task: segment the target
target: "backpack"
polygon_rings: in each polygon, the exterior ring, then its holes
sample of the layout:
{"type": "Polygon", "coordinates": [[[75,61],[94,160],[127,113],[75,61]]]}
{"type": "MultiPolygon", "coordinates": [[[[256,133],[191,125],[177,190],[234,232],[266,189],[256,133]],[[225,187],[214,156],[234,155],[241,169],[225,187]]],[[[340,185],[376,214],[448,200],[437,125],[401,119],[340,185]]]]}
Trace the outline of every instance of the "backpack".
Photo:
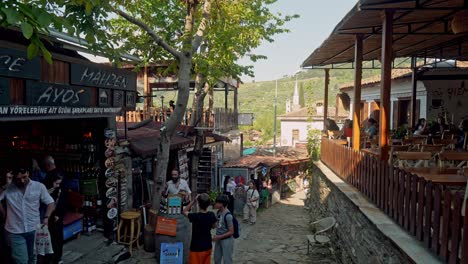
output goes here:
{"type": "Polygon", "coordinates": [[[235,239],[239,238],[240,234],[240,227],[238,222],[236,218],[229,212],[230,213],[226,213],[226,215],[224,217],[225,226],[227,227],[227,221],[226,216],[230,214],[233,218],[233,225],[234,229],[233,238],[235,239]]]}

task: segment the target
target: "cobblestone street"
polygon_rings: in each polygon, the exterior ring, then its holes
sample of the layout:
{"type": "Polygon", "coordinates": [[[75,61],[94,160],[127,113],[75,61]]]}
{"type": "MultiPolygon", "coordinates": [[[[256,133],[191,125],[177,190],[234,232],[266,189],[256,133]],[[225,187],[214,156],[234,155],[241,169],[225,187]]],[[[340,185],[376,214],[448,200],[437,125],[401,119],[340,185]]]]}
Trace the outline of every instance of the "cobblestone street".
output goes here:
{"type": "MultiPolygon", "coordinates": [[[[308,210],[304,210],[304,204],[305,194],[301,192],[267,209],[263,209],[258,213],[257,224],[252,226],[241,223],[241,237],[235,241],[234,263],[244,264],[266,264],[275,263],[279,264],[312,263],[334,263],[333,259],[328,248],[317,248],[311,249],[311,254],[307,256],[307,250],[306,235],[311,233],[308,227],[309,220],[308,210]]],[[[117,245],[106,245],[105,241],[100,235],[96,234],[91,237],[83,236],[80,239],[66,245],[64,259],[65,263],[113,263],[113,256],[121,250],[123,246],[117,245]]],[[[131,264],[136,264],[157,263],[152,253],[147,253],[141,248],[135,252],[133,257],[120,263],[131,264]]],[[[238,221],[242,222],[240,216],[238,221]]]]}
{"type": "Polygon", "coordinates": [[[309,220],[308,210],[303,210],[305,195],[302,191],[268,209],[265,209],[258,214],[257,223],[255,226],[242,226],[242,233],[240,238],[236,240],[234,263],[253,263],[257,264],[266,263],[276,263],[280,264],[287,263],[334,263],[331,259],[328,253],[328,249],[311,250],[311,255],[307,255],[307,250],[306,235],[310,233],[308,226],[309,220]]]}

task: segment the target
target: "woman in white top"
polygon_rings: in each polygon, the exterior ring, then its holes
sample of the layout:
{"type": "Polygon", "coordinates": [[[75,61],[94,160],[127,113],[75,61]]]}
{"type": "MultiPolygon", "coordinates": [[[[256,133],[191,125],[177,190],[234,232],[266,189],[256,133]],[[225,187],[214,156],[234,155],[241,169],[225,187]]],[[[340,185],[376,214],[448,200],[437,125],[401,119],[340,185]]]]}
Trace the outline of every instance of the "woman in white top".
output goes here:
{"type": "Polygon", "coordinates": [[[234,196],[236,185],[233,178],[229,176],[225,176],[224,183],[224,191],[227,196],[228,194],[229,199],[228,208],[229,211],[234,214],[234,196]]]}
{"type": "Polygon", "coordinates": [[[256,223],[256,211],[259,206],[259,192],[257,191],[255,183],[251,180],[249,183],[249,188],[247,191],[246,197],[246,201],[247,201],[244,207],[244,222],[250,222],[252,225],[256,223]]]}

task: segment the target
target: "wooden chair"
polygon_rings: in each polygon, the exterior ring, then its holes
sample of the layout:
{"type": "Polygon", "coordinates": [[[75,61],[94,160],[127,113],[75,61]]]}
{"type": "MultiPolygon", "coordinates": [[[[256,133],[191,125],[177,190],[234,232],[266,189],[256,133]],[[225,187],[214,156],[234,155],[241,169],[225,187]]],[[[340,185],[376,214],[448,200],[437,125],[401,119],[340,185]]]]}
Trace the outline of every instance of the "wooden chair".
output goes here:
{"type": "Polygon", "coordinates": [[[400,152],[406,152],[410,150],[411,146],[412,145],[391,145],[389,156],[389,164],[395,166],[399,165],[395,163],[395,153],[400,152]]]}
{"type": "Polygon", "coordinates": [[[455,135],[453,132],[448,131],[444,131],[442,135],[442,139],[454,139],[455,135]]]}
{"type": "Polygon", "coordinates": [[[443,145],[447,147],[445,148],[455,149],[455,144],[456,146],[457,140],[455,139],[433,139],[433,145],[443,145]]]}
{"type": "Polygon", "coordinates": [[[468,162],[468,152],[443,152],[438,155],[439,157],[439,161],[440,167],[446,167],[448,162],[449,164],[450,162],[450,166],[454,167],[461,168],[468,162]]]}
{"type": "Polygon", "coordinates": [[[445,147],[445,145],[430,145],[424,144],[426,145],[421,145],[421,152],[431,152],[433,155],[438,154],[443,151],[444,151],[445,147]]]}
{"type": "Polygon", "coordinates": [[[404,139],[403,141],[403,145],[412,145],[414,149],[420,149],[420,145],[423,145],[427,143],[427,137],[411,137],[407,139],[404,139]]]}
{"type": "Polygon", "coordinates": [[[434,159],[431,152],[396,152],[395,155],[398,162],[398,166],[401,168],[412,167],[421,167],[422,164],[423,166],[424,167],[429,167],[429,161],[434,159]],[[412,164],[411,164],[407,161],[412,161],[416,163],[412,164]]]}

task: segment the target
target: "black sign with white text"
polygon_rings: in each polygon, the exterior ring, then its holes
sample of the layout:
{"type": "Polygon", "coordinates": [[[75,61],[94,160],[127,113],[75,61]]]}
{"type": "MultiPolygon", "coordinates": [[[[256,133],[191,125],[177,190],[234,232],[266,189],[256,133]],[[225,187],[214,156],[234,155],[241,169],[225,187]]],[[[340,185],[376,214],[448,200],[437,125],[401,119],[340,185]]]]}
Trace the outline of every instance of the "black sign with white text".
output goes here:
{"type": "Polygon", "coordinates": [[[8,105],[10,102],[10,80],[6,78],[1,78],[0,76],[0,105],[8,105]]]}
{"type": "Polygon", "coordinates": [[[93,95],[93,91],[91,88],[70,86],[46,83],[37,82],[31,81],[26,81],[26,105],[33,106],[38,106],[42,105],[47,106],[87,106],[89,107],[96,106],[96,103],[92,101],[93,95]]]}
{"type": "Polygon", "coordinates": [[[40,57],[36,57],[28,61],[26,52],[10,49],[6,49],[2,48],[0,51],[0,76],[17,77],[26,79],[30,79],[39,80],[41,71],[40,57]]]}
{"type": "Polygon", "coordinates": [[[121,109],[120,107],[78,107],[56,106],[27,106],[18,105],[14,106],[0,106],[0,117],[28,116],[63,116],[61,115],[74,116],[88,115],[103,116],[116,115],[120,113],[121,109]]]}
{"type": "Polygon", "coordinates": [[[71,84],[84,86],[115,89],[130,91],[136,91],[136,73],[131,71],[114,68],[95,67],[86,65],[76,64],[71,63],[71,78],[70,80],[71,84]]]}

